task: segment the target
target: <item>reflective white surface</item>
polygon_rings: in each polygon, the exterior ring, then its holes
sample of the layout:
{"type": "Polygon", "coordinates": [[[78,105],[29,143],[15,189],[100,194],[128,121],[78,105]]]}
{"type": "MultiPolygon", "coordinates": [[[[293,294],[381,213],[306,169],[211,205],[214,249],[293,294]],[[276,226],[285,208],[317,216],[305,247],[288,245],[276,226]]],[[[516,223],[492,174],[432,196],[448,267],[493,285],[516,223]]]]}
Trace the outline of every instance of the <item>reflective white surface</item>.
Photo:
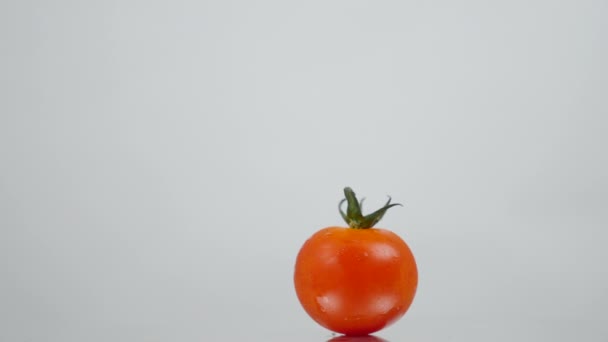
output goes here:
{"type": "Polygon", "coordinates": [[[295,255],[306,238],[322,227],[341,223],[337,208],[343,186],[352,186],[371,209],[390,196],[405,207],[392,209],[380,224],[405,238],[417,259],[420,273],[419,292],[405,318],[376,335],[390,341],[606,341],[608,202],[607,6],[604,1],[309,1],[296,3],[281,1],[8,1],[0,3],[0,341],[325,341],[333,337],[308,318],[297,302],[291,280],[295,255]]]}

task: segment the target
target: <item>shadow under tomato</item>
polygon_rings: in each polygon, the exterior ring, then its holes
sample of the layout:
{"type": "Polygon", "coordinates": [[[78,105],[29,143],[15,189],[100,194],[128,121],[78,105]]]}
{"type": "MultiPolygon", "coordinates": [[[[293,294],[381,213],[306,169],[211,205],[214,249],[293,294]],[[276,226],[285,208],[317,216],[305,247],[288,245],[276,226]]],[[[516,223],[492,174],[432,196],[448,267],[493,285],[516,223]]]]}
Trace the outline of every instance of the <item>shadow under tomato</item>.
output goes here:
{"type": "Polygon", "coordinates": [[[343,335],[332,338],[326,342],[389,342],[389,341],[372,335],[362,336],[348,336],[343,335]]]}

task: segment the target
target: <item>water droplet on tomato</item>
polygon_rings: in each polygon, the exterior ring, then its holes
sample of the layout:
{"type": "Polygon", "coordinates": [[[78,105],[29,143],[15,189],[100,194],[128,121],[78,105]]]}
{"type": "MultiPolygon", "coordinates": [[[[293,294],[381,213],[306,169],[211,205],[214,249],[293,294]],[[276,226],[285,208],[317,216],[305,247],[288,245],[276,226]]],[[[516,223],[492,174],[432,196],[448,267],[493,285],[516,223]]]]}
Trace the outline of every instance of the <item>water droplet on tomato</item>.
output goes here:
{"type": "Polygon", "coordinates": [[[339,298],[335,295],[331,293],[328,293],[321,296],[316,297],[316,301],[318,305],[321,312],[334,312],[339,310],[340,308],[341,303],[339,298]]]}
{"type": "Polygon", "coordinates": [[[320,310],[321,312],[325,312],[327,311],[327,307],[330,303],[329,302],[329,298],[326,296],[319,296],[321,297],[317,297],[316,300],[319,305],[320,310]]]}

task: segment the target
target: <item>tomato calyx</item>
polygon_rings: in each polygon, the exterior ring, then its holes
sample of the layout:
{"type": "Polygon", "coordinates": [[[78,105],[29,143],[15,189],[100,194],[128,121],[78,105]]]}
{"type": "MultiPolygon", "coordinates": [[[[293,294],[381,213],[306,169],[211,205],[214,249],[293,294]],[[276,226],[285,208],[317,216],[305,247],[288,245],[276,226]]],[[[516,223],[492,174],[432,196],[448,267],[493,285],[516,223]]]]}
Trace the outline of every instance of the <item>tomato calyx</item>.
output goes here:
{"type": "Polygon", "coordinates": [[[364,198],[359,201],[354,192],[350,187],[345,187],[344,192],[345,198],[340,201],[339,206],[339,211],[342,217],[349,226],[350,228],[357,229],[367,229],[371,228],[381,220],[387,210],[395,206],[402,206],[400,203],[391,203],[392,198],[388,195],[388,200],[384,206],[370,214],[364,216],[361,209],[364,198]],[[347,209],[345,214],[342,208],[343,202],[347,202],[347,209]]]}

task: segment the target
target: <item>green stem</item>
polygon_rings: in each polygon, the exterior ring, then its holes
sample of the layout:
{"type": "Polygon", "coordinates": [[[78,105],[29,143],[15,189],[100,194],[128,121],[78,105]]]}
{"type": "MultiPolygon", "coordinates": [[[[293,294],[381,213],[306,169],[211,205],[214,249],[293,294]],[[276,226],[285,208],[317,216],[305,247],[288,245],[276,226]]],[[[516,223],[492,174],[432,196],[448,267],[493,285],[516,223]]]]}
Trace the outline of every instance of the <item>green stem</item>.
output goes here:
{"type": "Polygon", "coordinates": [[[358,201],[354,192],[350,187],[345,187],[344,192],[345,198],[340,201],[339,206],[339,210],[342,217],[351,228],[358,229],[367,229],[371,228],[381,220],[387,210],[395,206],[403,206],[398,203],[390,203],[391,199],[390,195],[389,198],[385,205],[381,208],[368,215],[364,216],[361,210],[361,204],[364,200],[358,201]],[[347,202],[347,210],[345,214],[342,209],[343,202],[347,202]]]}

